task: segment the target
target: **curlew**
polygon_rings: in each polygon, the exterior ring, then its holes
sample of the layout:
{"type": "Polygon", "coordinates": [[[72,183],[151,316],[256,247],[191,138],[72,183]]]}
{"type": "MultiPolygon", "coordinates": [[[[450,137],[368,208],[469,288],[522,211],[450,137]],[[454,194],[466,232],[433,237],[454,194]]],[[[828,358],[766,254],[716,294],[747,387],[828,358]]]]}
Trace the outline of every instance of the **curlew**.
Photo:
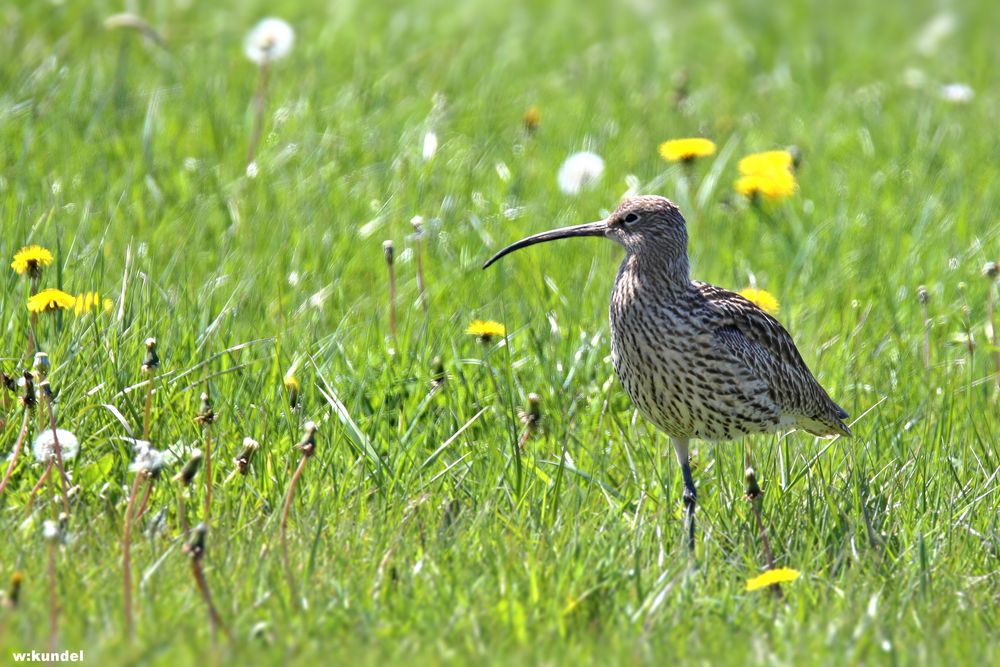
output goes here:
{"type": "Polygon", "coordinates": [[[640,414],[669,436],[682,471],[689,547],[694,547],[696,490],[689,461],[689,440],[725,441],[756,433],[801,429],[818,436],[850,435],[846,412],[829,397],[802,359],[790,335],[778,321],[742,296],[712,285],[690,279],[686,223],[678,207],[666,198],[655,196],[628,197],[605,220],[557,229],[530,236],[502,249],[485,263],[484,269],[508,253],[535,244],[568,237],[596,236],[613,240],[625,249],[626,255],[620,267],[610,296],[611,353],[616,374],[640,414]]]}

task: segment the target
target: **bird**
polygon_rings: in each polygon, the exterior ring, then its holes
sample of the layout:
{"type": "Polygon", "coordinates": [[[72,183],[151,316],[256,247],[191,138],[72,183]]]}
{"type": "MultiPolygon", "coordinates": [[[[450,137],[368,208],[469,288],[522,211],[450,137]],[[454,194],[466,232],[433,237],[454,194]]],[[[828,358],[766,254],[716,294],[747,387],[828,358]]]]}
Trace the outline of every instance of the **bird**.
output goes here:
{"type": "Polygon", "coordinates": [[[687,224],[679,208],[666,197],[649,195],[626,197],[606,219],[537,233],[505,247],[484,263],[484,270],[509,253],[535,244],[572,237],[603,237],[623,246],[625,253],[611,291],[609,310],[612,361],[618,379],[638,411],[670,439],[682,472],[688,548],[694,550],[696,489],[692,475],[689,449],[691,440],[727,441],[758,433],[803,430],[817,436],[851,436],[847,412],[832,400],[805,363],[790,334],[775,318],[739,294],[690,278],[687,224]]]}

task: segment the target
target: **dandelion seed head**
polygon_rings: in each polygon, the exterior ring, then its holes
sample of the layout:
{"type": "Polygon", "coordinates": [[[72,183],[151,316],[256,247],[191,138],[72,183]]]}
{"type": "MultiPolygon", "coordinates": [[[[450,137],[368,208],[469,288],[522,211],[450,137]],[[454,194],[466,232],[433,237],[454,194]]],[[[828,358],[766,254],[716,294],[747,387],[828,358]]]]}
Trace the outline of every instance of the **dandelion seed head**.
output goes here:
{"type": "Polygon", "coordinates": [[[79,441],[71,431],[61,429],[52,430],[48,429],[41,432],[35,439],[32,446],[32,451],[36,461],[46,463],[55,458],[55,452],[56,440],[58,440],[61,456],[64,461],[73,459],[79,451],[79,441]]]}
{"type": "Polygon", "coordinates": [[[927,76],[923,70],[915,67],[908,67],[903,71],[902,78],[903,84],[912,89],[918,89],[923,87],[927,81],[927,76]]]}
{"type": "Polygon", "coordinates": [[[505,162],[500,161],[495,164],[495,170],[499,179],[504,183],[509,182],[512,176],[511,170],[505,162]]]}
{"type": "Polygon", "coordinates": [[[266,65],[285,57],[289,54],[294,43],[294,31],[288,23],[280,18],[264,18],[254,26],[247,35],[244,42],[244,52],[248,59],[259,65],[266,65]]]}
{"type": "Polygon", "coordinates": [[[55,541],[59,539],[60,535],[60,527],[57,521],[49,519],[46,519],[43,523],[43,527],[42,531],[43,537],[46,541],[55,541]]]}
{"type": "Polygon", "coordinates": [[[955,31],[958,22],[954,13],[946,11],[934,16],[927,22],[917,35],[914,41],[917,50],[924,55],[932,55],[937,52],[942,42],[946,39],[955,31]]]}
{"type": "Polygon", "coordinates": [[[975,98],[975,93],[972,87],[963,83],[951,83],[941,86],[939,93],[940,97],[945,101],[956,104],[966,104],[971,102],[975,98]]]}
{"type": "Polygon", "coordinates": [[[431,160],[435,155],[438,149],[438,138],[436,133],[432,131],[427,131],[423,138],[422,157],[425,162],[431,160]]]}
{"type": "Polygon", "coordinates": [[[177,455],[169,451],[163,451],[153,448],[148,441],[138,440],[132,440],[135,451],[135,457],[129,467],[129,471],[156,476],[166,467],[177,461],[177,455]]]}
{"type": "Polygon", "coordinates": [[[558,186],[563,193],[570,195],[575,195],[586,189],[594,186],[599,182],[604,172],[605,166],[604,160],[594,152],[588,151],[582,151],[570,155],[562,164],[557,175],[558,186]]]}

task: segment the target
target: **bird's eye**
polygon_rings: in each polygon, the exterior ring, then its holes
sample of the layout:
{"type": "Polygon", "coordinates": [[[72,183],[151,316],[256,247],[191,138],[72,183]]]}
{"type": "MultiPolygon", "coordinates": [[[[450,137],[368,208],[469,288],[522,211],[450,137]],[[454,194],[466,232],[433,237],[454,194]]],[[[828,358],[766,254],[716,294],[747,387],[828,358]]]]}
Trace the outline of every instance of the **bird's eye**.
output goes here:
{"type": "Polygon", "coordinates": [[[629,213],[622,219],[626,223],[634,223],[639,220],[639,216],[633,212],[634,213],[629,213]]]}

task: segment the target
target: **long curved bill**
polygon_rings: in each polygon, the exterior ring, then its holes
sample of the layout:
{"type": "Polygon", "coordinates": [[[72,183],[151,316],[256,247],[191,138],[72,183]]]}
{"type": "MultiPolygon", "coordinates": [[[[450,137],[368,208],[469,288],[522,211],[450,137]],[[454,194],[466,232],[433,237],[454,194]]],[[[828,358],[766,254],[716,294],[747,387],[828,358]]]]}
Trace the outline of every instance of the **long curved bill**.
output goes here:
{"type": "Polygon", "coordinates": [[[525,247],[540,243],[564,238],[590,236],[596,236],[605,237],[607,229],[606,221],[602,220],[594,222],[560,228],[533,235],[516,242],[502,249],[484,263],[483,269],[487,268],[503,256],[525,247]]]}

